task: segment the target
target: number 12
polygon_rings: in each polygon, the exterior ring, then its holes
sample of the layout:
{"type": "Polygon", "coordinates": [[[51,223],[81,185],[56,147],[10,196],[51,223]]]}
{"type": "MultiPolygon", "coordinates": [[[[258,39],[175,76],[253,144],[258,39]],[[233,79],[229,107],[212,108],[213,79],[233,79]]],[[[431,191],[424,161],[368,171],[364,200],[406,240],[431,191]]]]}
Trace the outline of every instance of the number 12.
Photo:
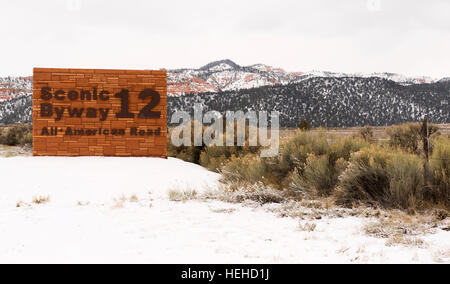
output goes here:
{"type": "MultiPolygon", "coordinates": [[[[151,97],[151,102],[144,107],[139,113],[138,118],[144,118],[142,119],[151,118],[161,118],[161,111],[152,111],[152,109],[158,105],[160,101],[160,95],[157,91],[150,89],[146,89],[139,94],[139,98],[143,100],[148,99],[146,98],[151,97]]],[[[115,98],[120,98],[121,102],[121,111],[115,114],[117,118],[134,118],[134,114],[129,112],[129,90],[123,89],[120,93],[115,94],[115,98]]]]}

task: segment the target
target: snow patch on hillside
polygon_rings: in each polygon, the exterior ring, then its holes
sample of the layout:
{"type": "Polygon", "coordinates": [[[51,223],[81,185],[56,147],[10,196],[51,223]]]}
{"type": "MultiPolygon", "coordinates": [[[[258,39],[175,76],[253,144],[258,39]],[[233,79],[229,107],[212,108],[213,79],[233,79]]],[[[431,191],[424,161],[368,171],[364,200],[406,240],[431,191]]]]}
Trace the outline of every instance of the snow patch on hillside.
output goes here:
{"type": "Polygon", "coordinates": [[[168,76],[169,85],[168,90],[169,95],[178,96],[186,94],[206,92],[210,92],[233,91],[267,86],[284,85],[298,83],[313,78],[320,78],[324,77],[331,78],[372,78],[372,77],[390,80],[405,86],[417,84],[432,84],[439,80],[430,77],[422,76],[411,77],[393,73],[373,73],[369,74],[357,73],[352,74],[344,73],[323,71],[295,72],[288,72],[282,69],[263,64],[258,64],[247,66],[241,66],[230,60],[221,60],[209,64],[199,69],[182,69],[169,71],[168,76]],[[201,82],[193,87],[192,82],[201,82]],[[194,77],[197,80],[193,81],[194,77]]]}
{"type": "Polygon", "coordinates": [[[24,94],[31,93],[32,89],[32,77],[0,77],[0,103],[2,102],[24,94]]]}

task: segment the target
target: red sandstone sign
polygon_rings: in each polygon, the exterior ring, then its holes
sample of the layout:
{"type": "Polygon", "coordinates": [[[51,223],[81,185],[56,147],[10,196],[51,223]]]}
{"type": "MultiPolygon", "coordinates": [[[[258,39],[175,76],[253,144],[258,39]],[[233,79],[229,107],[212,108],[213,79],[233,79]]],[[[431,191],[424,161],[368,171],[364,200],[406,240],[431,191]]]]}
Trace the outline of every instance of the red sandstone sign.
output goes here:
{"type": "Polygon", "coordinates": [[[58,69],[34,68],[33,84],[33,155],[38,156],[142,156],[167,157],[166,150],[167,128],[167,71],[100,70],[92,69],[58,69]]]}

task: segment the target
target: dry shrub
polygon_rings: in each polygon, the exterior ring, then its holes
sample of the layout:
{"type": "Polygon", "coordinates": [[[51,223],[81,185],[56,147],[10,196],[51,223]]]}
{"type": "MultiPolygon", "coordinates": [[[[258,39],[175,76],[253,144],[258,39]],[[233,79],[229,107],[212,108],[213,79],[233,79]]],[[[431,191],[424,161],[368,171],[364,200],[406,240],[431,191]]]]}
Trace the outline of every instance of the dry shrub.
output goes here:
{"type": "Polygon", "coordinates": [[[310,154],[321,155],[328,154],[329,146],[326,136],[324,132],[303,132],[297,131],[296,135],[291,138],[280,145],[280,154],[274,158],[267,158],[263,160],[265,167],[265,183],[271,184],[273,186],[280,189],[288,186],[291,182],[293,171],[296,170],[301,176],[305,169],[307,159],[310,154]]]}
{"type": "Polygon", "coordinates": [[[370,149],[367,150],[363,150],[353,155],[350,161],[350,165],[340,178],[340,186],[338,194],[338,204],[350,207],[355,201],[362,200],[369,202],[374,201],[386,203],[385,199],[388,194],[389,180],[385,169],[387,165],[387,160],[391,157],[386,153],[370,149]]]}
{"type": "MultiPolygon", "coordinates": [[[[207,127],[199,125],[197,121],[191,121],[191,146],[185,146],[175,147],[171,142],[170,134],[167,143],[167,148],[168,156],[175,157],[188,162],[199,164],[212,171],[218,172],[224,162],[232,156],[243,156],[249,153],[258,153],[260,148],[259,146],[249,146],[249,135],[250,129],[248,125],[245,126],[245,146],[211,146],[207,147],[202,140],[202,146],[194,146],[194,140],[195,133],[194,129],[196,125],[202,129],[202,138],[207,127]]],[[[234,123],[234,145],[237,145],[238,140],[237,137],[238,133],[237,128],[237,122],[234,123]]],[[[220,134],[220,140],[222,140],[224,145],[226,145],[226,126],[224,123],[224,132],[220,134]]]]}
{"type": "Polygon", "coordinates": [[[32,140],[32,127],[31,125],[23,124],[17,124],[19,125],[14,125],[9,127],[5,130],[0,131],[0,144],[3,144],[11,146],[18,146],[16,145],[27,146],[25,145],[31,146],[32,140]]]}
{"type": "Polygon", "coordinates": [[[195,146],[195,130],[194,132],[195,126],[200,127],[202,131],[202,138],[205,128],[205,127],[198,122],[191,119],[190,126],[191,142],[191,146],[185,146],[175,147],[171,142],[171,135],[169,132],[167,143],[167,150],[168,156],[177,158],[192,163],[199,164],[200,158],[201,153],[205,147],[204,145],[200,146],[195,146]]]}
{"type": "MultiPolygon", "coordinates": [[[[394,148],[401,148],[406,151],[417,154],[420,154],[421,150],[420,151],[421,134],[422,124],[418,123],[407,123],[407,124],[391,126],[386,131],[389,137],[389,145],[394,148]]],[[[428,127],[429,135],[432,136],[439,133],[439,128],[435,125],[429,124],[428,127]]]]}
{"type": "Polygon", "coordinates": [[[363,128],[359,137],[328,136],[324,131],[311,132],[307,131],[298,131],[293,136],[281,141],[280,155],[272,158],[262,158],[258,155],[259,147],[184,147],[177,149],[169,146],[169,153],[174,153],[177,158],[198,163],[210,170],[220,172],[224,182],[236,186],[250,186],[260,183],[267,187],[285,191],[294,200],[299,198],[336,195],[338,204],[348,206],[360,202],[375,206],[398,208],[413,210],[430,205],[439,205],[450,206],[450,180],[449,176],[450,146],[449,138],[437,136],[437,127],[430,125],[430,147],[433,151],[428,165],[421,157],[421,124],[411,123],[406,125],[394,126],[388,129],[390,139],[386,145],[375,145],[370,137],[372,132],[370,128],[363,128]]]}
{"type": "Polygon", "coordinates": [[[328,153],[330,147],[325,133],[321,131],[317,133],[313,132],[299,132],[289,140],[281,146],[281,152],[280,154],[281,158],[289,162],[290,167],[291,165],[291,170],[296,166],[300,166],[306,163],[306,161],[308,154],[323,155],[328,153]]]}
{"type": "Polygon", "coordinates": [[[231,151],[230,147],[223,147],[214,146],[206,148],[201,154],[200,157],[200,165],[212,171],[218,172],[223,165],[231,156],[232,151],[231,151]]]}
{"type": "Polygon", "coordinates": [[[358,133],[358,136],[365,140],[365,141],[369,141],[369,142],[373,140],[373,131],[371,127],[370,126],[366,126],[362,128],[361,128],[358,133]]]}
{"type": "Polygon", "coordinates": [[[352,206],[354,202],[361,200],[368,202],[380,202],[384,204],[388,203],[389,179],[386,170],[386,168],[390,155],[386,153],[372,149],[368,149],[357,153],[352,156],[349,167],[343,174],[340,179],[340,186],[337,201],[339,205],[343,205],[348,207],[352,206]]]}
{"type": "Polygon", "coordinates": [[[289,161],[290,171],[295,167],[299,169],[301,174],[307,163],[307,159],[311,153],[317,156],[327,155],[332,159],[338,159],[342,158],[346,160],[350,158],[351,153],[356,152],[365,147],[368,147],[370,144],[360,138],[344,137],[333,137],[330,139],[327,138],[325,132],[311,133],[313,132],[300,132],[290,140],[282,146],[281,155],[281,159],[289,161]]]}
{"type": "Polygon", "coordinates": [[[350,161],[350,165],[340,178],[339,190],[337,198],[337,202],[341,205],[350,206],[355,202],[361,201],[373,205],[380,205],[385,207],[404,208],[416,208],[420,206],[424,200],[423,162],[418,156],[400,151],[391,151],[377,147],[363,150],[353,155],[350,161]]]}
{"type": "Polygon", "coordinates": [[[307,131],[311,130],[311,126],[310,125],[306,120],[302,120],[299,125],[299,129],[302,131],[307,131]]]}
{"type": "Polygon", "coordinates": [[[258,155],[250,154],[243,157],[239,157],[233,156],[223,167],[220,172],[221,172],[224,181],[230,183],[253,183],[264,182],[264,178],[267,172],[266,166],[261,158],[258,155]]]}
{"type": "MultiPolygon", "coordinates": [[[[289,141],[281,156],[281,159],[290,161],[287,166],[290,171],[289,175],[282,184],[286,187],[295,195],[309,195],[314,194],[323,196],[330,195],[338,182],[338,177],[345,169],[352,153],[356,152],[365,147],[369,147],[369,143],[359,138],[343,137],[334,137],[328,140],[323,133],[314,134],[312,133],[302,133],[292,141],[289,141]]],[[[284,165],[281,160],[277,165],[284,165]]]]}
{"type": "Polygon", "coordinates": [[[390,201],[391,205],[397,208],[402,208],[406,209],[411,208],[419,208],[424,199],[423,194],[423,187],[424,183],[423,176],[423,165],[422,160],[418,157],[413,155],[400,153],[395,153],[386,168],[389,179],[389,187],[390,201]]]}
{"type": "Polygon", "coordinates": [[[337,157],[335,158],[342,158],[348,161],[353,153],[357,152],[364,148],[370,147],[370,143],[363,139],[358,137],[334,137],[331,143],[329,152],[337,157]]]}
{"type": "Polygon", "coordinates": [[[430,171],[427,175],[428,180],[425,194],[427,198],[434,203],[442,202],[445,206],[450,207],[450,138],[439,137],[433,141],[434,147],[433,153],[430,159],[429,171],[430,171]]]}
{"type": "Polygon", "coordinates": [[[327,138],[324,132],[312,133],[314,132],[298,132],[294,137],[282,143],[280,153],[277,157],[271,158],[261,158],[253,153],[243,157],[234,157],[224,162],[221,171],[225,181],[235,183],[241,182],[248,183],[262,182],[266,185],[279,189],[289,189],[291,194],[296,196],[314,194],[323,196],[329,195],[333,190],[338,182],[339,175],[344,171],[352,153],[370,145],[362,139],[349,137],[343,138],[339,137],[327,138]]]}
{"type": "MultiPolygon", "coordinates": [[[[418,155],[412,154],[414,148],[406,147],[408,153],[398,149],[388,149],[374,146],[369,149],[365,149],[353,155],[348,168],[340,178],[338,197],[338,204],[349,206],[356,202],[361,201],[370,204],[375,204],[387,207],[410,209],[423,208],[430,205],[435,206],[439,205],[450,206],[450,138],[436,136],[432,138],[433,151],[429,164],[418,155]]],[[[417,129],[414,123],[404,126],[394,127],[401,132],[407,129],[417,129]]]]}
{"type": "Polygon", "coordinates": [[[307,196],[319,195],[320,196],[327,196],[331,194],[339,180],[339,176],[346,167],[346,161],[342,158],[338,159],[332,154],[328,155],[316,156],[312,154],[307,159],[306,166],[302,175],[300,175],[296,169],[290,176],[289,190],[296,195],[307,196]]]}
{"type": "Polygon", "coordinates": [[[437,221],[442,221],[450,217],[450,212],[446,211],[448,210],[440,209],[436,209],[433,213],[433,214],[437,221]]]}
{"type": "Polygon", "coordinates": [[[22,146],[26,146],[31,147],[32,145],[32,139],[33,141],[32,133],[30,132],[25,133],[21,138],[20,137],[19,144],[22,146]]]}

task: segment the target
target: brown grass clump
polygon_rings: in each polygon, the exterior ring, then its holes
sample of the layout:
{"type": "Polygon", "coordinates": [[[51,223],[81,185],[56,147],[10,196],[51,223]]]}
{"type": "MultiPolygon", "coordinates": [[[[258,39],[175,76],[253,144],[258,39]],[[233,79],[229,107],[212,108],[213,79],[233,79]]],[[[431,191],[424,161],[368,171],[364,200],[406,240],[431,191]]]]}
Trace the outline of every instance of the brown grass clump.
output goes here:
{"type": "Polygon", "coordinates": [[[50,196],[46,195],[48,196],[39,196],[33,197],[32,202],[32,203],[37,204],[41,204],[48,203],[50,200],[50,196]]]}
{"type": "Polygon", "coordinates": [[[177,191],[179,190],[170,190],[169,193],[169,199],[170,201],[181,202],[185,202],[189,200],[192,200],[197,199],[197,195],[198,195],[197,191],[193,190],[177,191]]]}

